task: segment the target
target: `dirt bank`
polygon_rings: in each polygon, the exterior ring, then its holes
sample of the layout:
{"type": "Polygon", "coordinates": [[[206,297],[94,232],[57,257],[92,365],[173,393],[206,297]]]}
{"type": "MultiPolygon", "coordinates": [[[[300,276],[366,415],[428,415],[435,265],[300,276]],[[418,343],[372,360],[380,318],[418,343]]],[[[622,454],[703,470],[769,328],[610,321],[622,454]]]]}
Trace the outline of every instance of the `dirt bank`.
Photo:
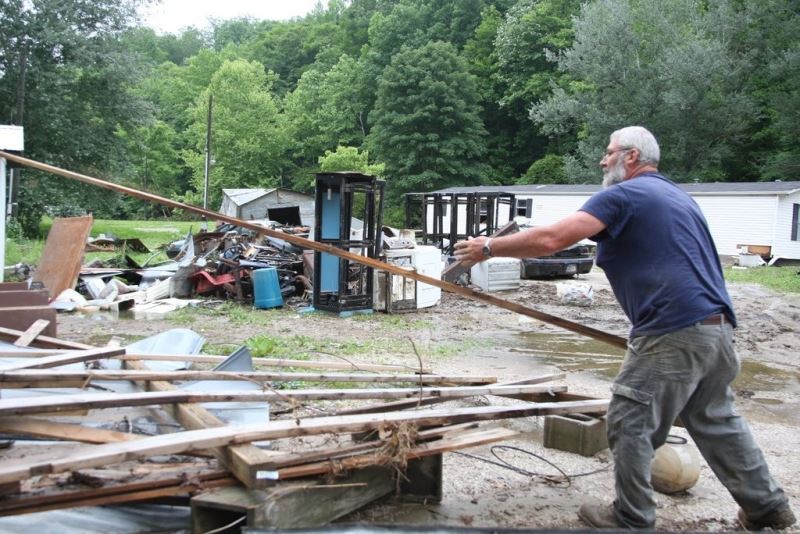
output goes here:
{"type": "MultiPolygon", "coordinates": [[[[561,370],[568,374],[565,381],[571,391],[605,398],[622,356],[622,351],[503,310],[445,294],[439,307],[412,314],[340,318],[333,315],[286,310],[263,313],[263,320],[234,322],[226,315],[203,315],[190,325],[166,321],[120,319],[102,315],[59,317],[59,334],[61,338],[95,343],[116,334],[132,339],[178,326],[190,326],[216,345],[233,346],[255,335],[267,335],[298,345],[324,342],[329,351],[355,361],[394,362],[417,365],[415,350],[436,372],[492,374],[502,380],[539,375],[561,370]]],[[[541,447],[543,419],[532,418],[499,423],[521,431],[520,438],[504,443],[526,451],[494,450],[498,457],[527,474],[482,461],[475,456],[499,462],[488,445],[467,451],[471,456],[448,454],[444,461],[444,498],[440,504],[375,503],[343,521],[486,527],[583,528],[575,514],[581,502],[592,499],[607,500],[613,493],[610,456],[606,450],[590,458],[541,447]],[[559,470],[571,475],[569,484],[551,482],[545,475],[557,475],[559,470]]],[[[739,321],[735,340],[744,369],[734,385],[740,412],[747,417],[775,475],[796,505],[800,496],[798,444],[800,372],[797,349],[800,345],[800,296],[778,294],[757,286],[732,285],[730,289],[739,321]]],[[[740,527],[733,522],[737,506],[704,463],[699,483],[687,492],[672,496],[658,495],[659,528],[673,530],[734,530],[740,527]]],[[[543,311],[624,336],[629,326],[601,273],[593,273],[573,282],[588,284],[593,288],[593,305],[585,307],[564,305],[557,296],[556,281],[524,281],[521,290],[500,295],[543,311]]],[[[471,404],[486,403],[487,399],[476,399],[471,404]]]]}

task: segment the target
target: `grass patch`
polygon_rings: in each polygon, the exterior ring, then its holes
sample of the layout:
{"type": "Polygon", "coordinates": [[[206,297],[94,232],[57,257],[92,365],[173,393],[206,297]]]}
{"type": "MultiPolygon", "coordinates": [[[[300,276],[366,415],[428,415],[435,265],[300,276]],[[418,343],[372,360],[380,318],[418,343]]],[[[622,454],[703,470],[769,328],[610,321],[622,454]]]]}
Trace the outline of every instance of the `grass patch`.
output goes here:
{"type": "MultiPolygon", "coordinates": [[[[200,223],[196,221],[154,220],[141,221],[137,220],[114,220],[94,219],[90,235],[94,237],[103,234],[121,239],[138,238],[154,253],[167,244],[178,239],[184,238],[190,229],[195,233],[199,228],[200,223]]],[[[38,265],[40,261],[45,239],[31,239],[18,238],[6,240],[6,264],[24,263],[31,265],[38,265]]],[[[95,259],[107,261],[119,256],[121,252],[91,252],[86,255],[86,263],[95,259]]],[[[46,236],[52,225],[52,219],[44,217],[40,225],[41,235],[46,236]]],[[[128,252],[130,256],[138,262],[143,262],[153,254],[128,252]]],[[[167,260],[166,256],[163,252],[151,259],[151,263],[167,260]]]]}
{"type": "Polygon", "coordinates": [[[744,269],[734,269],[728,266],[724,270],[724,276],[727,282],[758,284],[774,290],[785,293],[800,293],[800,266],[785,266],[781,267],[769,266],[763,266],[744,269]]]}
{"type": "Polygon", "coordinates": [[[22,238],[18,239],[6,239],[5,261],[6,265],[13,265],[18,263],[22,263],[30,265],[38,264],[44,245],[44,240],[32,240],[22,238]]]}

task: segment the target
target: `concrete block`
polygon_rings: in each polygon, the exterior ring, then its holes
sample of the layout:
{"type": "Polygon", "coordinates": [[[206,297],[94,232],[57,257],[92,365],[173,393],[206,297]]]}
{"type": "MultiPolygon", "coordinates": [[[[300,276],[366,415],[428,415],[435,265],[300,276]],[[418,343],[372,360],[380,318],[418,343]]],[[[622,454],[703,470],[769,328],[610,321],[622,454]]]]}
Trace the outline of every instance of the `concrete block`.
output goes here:
{"type": "Polygon", "coordinates": [[[606,434],[606,423],[605,418],[599,418],[581,414],[569,414],[567,415],[549,415],[545,417],[543,445],[548,448],[553,448],[586,456],[590,456],[609,447],[606,434]]]}

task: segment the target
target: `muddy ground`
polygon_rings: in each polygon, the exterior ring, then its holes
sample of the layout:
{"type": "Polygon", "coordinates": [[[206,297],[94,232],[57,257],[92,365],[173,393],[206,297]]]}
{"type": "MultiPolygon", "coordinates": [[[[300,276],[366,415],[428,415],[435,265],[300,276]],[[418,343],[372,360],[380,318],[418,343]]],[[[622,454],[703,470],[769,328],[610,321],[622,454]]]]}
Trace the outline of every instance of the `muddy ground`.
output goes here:
{"type": "MultiPolygon", "coordinates": [[[[503,310],[445,293],[439,306],[414,313],[398,315],[377,314],[344,318],[329,314],[299,312],[306,304],[296,303],[281,310],[258,312],[257,318],[233,321],[228,314],[181,314],[171,319],[133,319],[102,314],[88,316],[66,315],[59,316],[59,338],[98,344],[114,335],[135,339],[179,326],[193,328],[218,348],[233,347],[254,336],[267,335],[293,346],[328,347],[314,358],[418,365],[417,352],[426,365],[441,373],[492,375],[500,380],[517,379],[561,371],[567,373],[564,382],[572,392],[608,398],[610,384],[622,358],[621,350],[503,310]]],[[[518,438],[504,443],[524,451],[500,450],[487,446],[445,455],[442,503],[401,504],[391,500],[381,501],[346,517],[341,521],[389,524],[527,528],[585,528],[575,515],[579,505],[588,500],[608,500],[613,493],[610,453],[606,450],[588,458],[542,447],[543,418],[530,418],[495,423],[521,431],[518,438]],[[570,475],[569,483],[551,481],[560,471],[570,475]],[[482,461],[499,459],[525,472],[482,461]]],[[[800,502],[800,457],[797,453],[800,422],[800,354],[800,295],[782,295],[755,285],[730,285],[739,324],[735,337],[743,371],[734,384],[739,412],[746,416],[773,472],[795,506],[800,502]]],[[[740,529],[734,521],[737,506],[703,462],[699,482],[692,489],[673,496],[657,494],[659,529],[712,531],[740,529]]],[[[548,313],[623,336],[629,327],[601,272],[593,272],[569,283],[589,284],[593,291],[593,304],[585,307],[563,304],[557,295],[558,281],[524,281],[520,290],[497,294],[548,313]]],[[[459,405],[499,404],[504,400],[480,398],[459,405]]],[[[673,433],[686,437],[681,428],[673,433]]]]}

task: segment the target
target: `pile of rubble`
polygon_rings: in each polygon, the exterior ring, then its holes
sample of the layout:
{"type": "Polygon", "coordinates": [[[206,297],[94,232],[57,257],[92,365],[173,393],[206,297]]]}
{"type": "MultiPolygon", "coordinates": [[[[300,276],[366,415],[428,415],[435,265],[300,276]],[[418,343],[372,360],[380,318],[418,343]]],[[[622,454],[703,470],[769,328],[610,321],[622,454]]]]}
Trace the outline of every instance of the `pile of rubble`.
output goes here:
{"type": "MultiPolygon", "coordinates": [[[[110,261],[96,260],[80,267],[77,282],[55,294],[51,305],[62,311],[90,311],[100,309],[118,311],[132,309],[134,313],[161,314],[192,303],[192,298],[200,296],[234,300],[241,303],[253,301],[253,271],[270,267],[276,269],[281,295],[285,300],[296,296],[299,301],[309,301],[312,287],[310,274],[313,270],[313,253],[305,253],[300,248],[286,241],[271,236],[258,236],[253,232],[231,224],[222,224],[213,231],[203,231],[165,246],[168,261],[150,265],[150,259],[162,254],[158,250],[140,265],[126,251],[133,250],[142,253],[151,252],[138,239],[119,240],[103,236],[88,240],[87,250],[114,251],[120,253],[110,261]]],[[[307,236],[309,228],[275,225],[271,229],[294,235],[307,236]]],[[[52,280],[41,280],[45,288],[57,287],[52,280]]]]}

